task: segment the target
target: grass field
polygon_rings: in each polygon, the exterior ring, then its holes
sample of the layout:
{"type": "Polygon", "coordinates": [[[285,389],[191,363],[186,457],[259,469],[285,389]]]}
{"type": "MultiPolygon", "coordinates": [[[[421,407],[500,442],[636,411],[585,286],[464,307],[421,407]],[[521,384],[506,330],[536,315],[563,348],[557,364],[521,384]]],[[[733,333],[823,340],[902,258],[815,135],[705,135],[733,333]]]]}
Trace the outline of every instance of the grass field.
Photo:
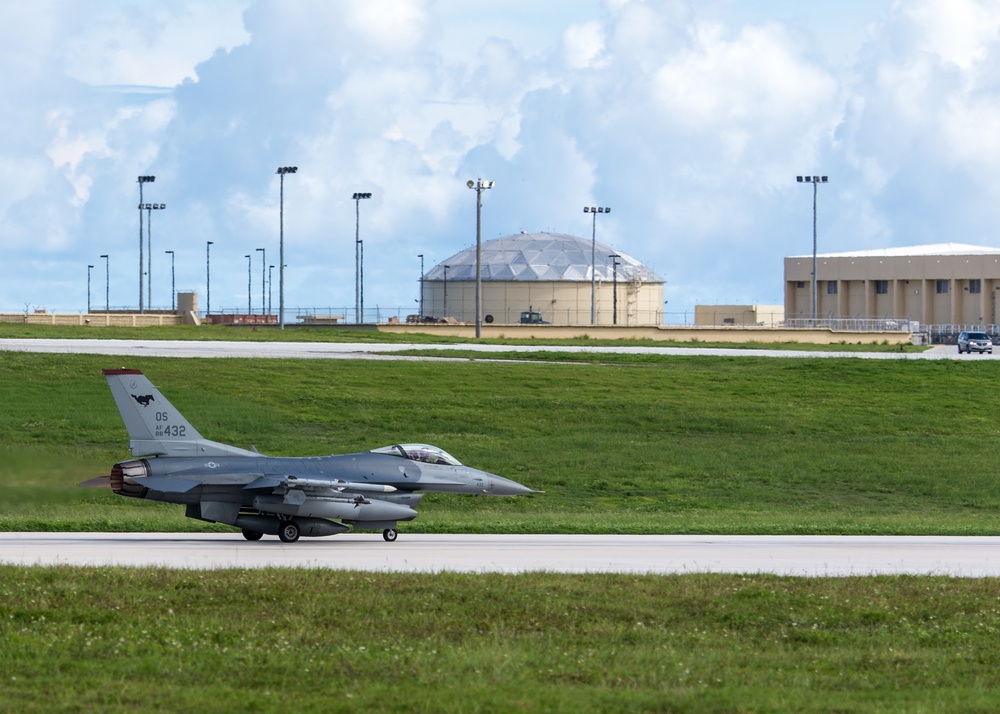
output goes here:
{"type": "MultiPolygon", "coordinates": [[[[127,456],[125,432],[99,369],[123,364],[142,369],[208,438],[279,454],[324,454],[416,440],[438,444],[468,463],[547,491],[511,500],[428,495],[409,531],[997,534],[997,366],[991,361],[782,360],[715,358],[596,358],[592,364],[118,358],[4,353],[0,359],[0,444],[0,529],[122,530],[212,528],[183,518],[180,509],[72,487],[127,456]]],[[[403,575],[291,570],[192,572],[137,569],[1,568],[0,573],[0,711],[478,711],[881,712],[994,711],[1000,690],[995,642],[1000,623],[1000,581],[925,577],[812,579],[748,576],[403,575]]]]}
{"type": "Polygon", "coordinates": [[[441,446],[465,462],[547,492],[541,496],[483,499],[433,494],[424,499],[420,517],[403,530],[485,532],[996,534],[1000,489],[992,465],[999,461],[1000,398],[989,386],[997,378],[995,362],[699,358],[659,358],[591,364],[443,363],[439,362],[118,358],[7,353],[0,362],[0,392],[8,396],[0,421],[4,458],[0,459],[0,529],[162,530],[206,527],[182,517],[180,508],[122,499],[108,492],[70,488],[76,482],[108,472],[111,464],[128,456],[126,433],[99,368],[123,364],[142,369],[207,437],[272,454],[311,455],[363,450],[398,442],[427,442],[441,446]]]}
{"type": "Polygon", "coordinates": [[[231,712],[822,712],[989,712],[996,711],[1000,585],[995,581],[908,577],[821,579],[695,575],[661,577],[530,575],[377,575],[330,571],[275,570],[196,573],[157,570],[0,567],[0,712],[231,712]]]}

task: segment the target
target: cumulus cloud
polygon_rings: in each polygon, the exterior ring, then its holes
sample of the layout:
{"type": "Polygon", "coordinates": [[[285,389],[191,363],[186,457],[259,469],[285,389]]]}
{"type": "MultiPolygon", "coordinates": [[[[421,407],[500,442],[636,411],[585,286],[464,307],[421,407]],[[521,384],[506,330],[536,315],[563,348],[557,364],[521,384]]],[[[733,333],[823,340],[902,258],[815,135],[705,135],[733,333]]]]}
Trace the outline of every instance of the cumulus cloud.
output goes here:
{"type": "MultiPolygon", "coordinates": [[[[425,254],[428,268],[474,240],[474,195],[464,183],[480,176],[498,183],[484,198],[484,235],[490,238],[528,229],[590,234],[584,204],[613,207],[597,228],[602,240],[649,264],[668,281],[668,298],[679,314],[697,302],[782,302],[782,257],[806,252],[811,242],[811,196],[793,180],[801,172],[831,175],[820,197],[821,250],[835,250],[949,240],[988,242],[1000,181],[989,171],[1000,153],[999,10],[988,0],[849,1],[838,7],[835,27],[804,4],[787,16],[757,4],[679,0],[512,0],[501,8],[444,0],[383,0],[330,4],[316,0],[228,0],[224,2],[102,3],[95,8],[62,0],[14,0],[0,6],[0,60],[11,69],[0,77],[0,224],[11,259],[0,268],[0,307],[40,302],[53,309],[81,309],[84,281],[49,282],[49,274],[80,275],[99,253],[112,253],[112,304],[136,302],[136,175],[155,174],[147,198],[170,206],[157,220],[157,241],[177,252],[179,287],[204,292],[205,241],[213,240],[212,308],[246,306],[246,254],[264,246],[270,263],[277,263],[278,165],[300,166],[285,182],[287,300],[291,305],[353,307],[355,190],[374,195],[357,209],[366,258],[366,306],[409,306],[417,295],[417,254],[425,254]]],[[[252,294],[261,294],[255,267],[252,294]]]]}
{"type": "Polygon", "coordinates": [[[563,40],[565,63],[571,69],[583,69],[593,66],[600,60],[605,48],[604,29],[598,21],[592,21],[571,26],[563,33],[563,40]]]}

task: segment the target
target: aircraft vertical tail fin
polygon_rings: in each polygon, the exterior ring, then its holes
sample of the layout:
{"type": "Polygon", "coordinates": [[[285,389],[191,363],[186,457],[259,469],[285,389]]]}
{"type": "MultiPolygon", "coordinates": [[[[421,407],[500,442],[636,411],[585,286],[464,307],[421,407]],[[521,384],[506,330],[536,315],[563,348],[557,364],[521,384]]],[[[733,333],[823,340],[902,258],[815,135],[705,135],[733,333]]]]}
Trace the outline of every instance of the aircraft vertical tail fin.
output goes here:
{"type": "Polygon", "coordinates": [[[160,392],[140,370],[124,369],[104,369],[103,371],[129,435],[129,446],[133,456],[161,455],[165,456],[244,455],[253,453],[239,448],[206,440],[160,392]]]}

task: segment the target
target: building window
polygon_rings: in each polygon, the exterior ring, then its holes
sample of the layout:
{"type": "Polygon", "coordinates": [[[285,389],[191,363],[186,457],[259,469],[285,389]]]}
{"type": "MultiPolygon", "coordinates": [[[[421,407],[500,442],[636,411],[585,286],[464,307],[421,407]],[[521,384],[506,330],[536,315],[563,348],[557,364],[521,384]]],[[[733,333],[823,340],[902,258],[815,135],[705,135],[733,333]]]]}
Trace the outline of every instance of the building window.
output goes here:
{"type": "Polygon", "coordinates": [[[875,293],[878,294],[884,295],[888,294],[888,280],[875,280],[875,293]]]}
{"type": "Polygon", "coordinates": [[[796,286],[799,290],[805,287],[805,281],[797,281],[796,286]]]}
{"type": "Polygon", "coordinates": [[[981,293],[981,279],[970,279],[968,287],[970,293],[975,294],[981,293]]]}
{"type": "Polygon", "coordinates": [[[833,281],[827,281],[827,294],[834,295],[838,293],[838,287],[837,282],[833,281]]]}
{"type": "Polygon", "coordinates": [[[949,291],[949,280],[936,280],[936,294],[947,294],[949,291]]]}

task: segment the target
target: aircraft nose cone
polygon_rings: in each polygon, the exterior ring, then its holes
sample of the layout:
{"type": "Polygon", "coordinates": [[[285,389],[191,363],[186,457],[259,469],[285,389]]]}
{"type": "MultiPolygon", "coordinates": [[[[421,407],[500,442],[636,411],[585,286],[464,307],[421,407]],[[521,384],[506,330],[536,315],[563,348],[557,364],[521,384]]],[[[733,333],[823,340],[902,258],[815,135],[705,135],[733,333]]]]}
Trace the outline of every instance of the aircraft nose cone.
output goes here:
{"type": "Polygon", "coordinates": [[[491,493],[494,495],[507,495],[511,496],[520,495],[524,495],[537,492],[518,483],[508,479],[493,475],[495,476],[491,476],[492,486],[491,493]]]}

